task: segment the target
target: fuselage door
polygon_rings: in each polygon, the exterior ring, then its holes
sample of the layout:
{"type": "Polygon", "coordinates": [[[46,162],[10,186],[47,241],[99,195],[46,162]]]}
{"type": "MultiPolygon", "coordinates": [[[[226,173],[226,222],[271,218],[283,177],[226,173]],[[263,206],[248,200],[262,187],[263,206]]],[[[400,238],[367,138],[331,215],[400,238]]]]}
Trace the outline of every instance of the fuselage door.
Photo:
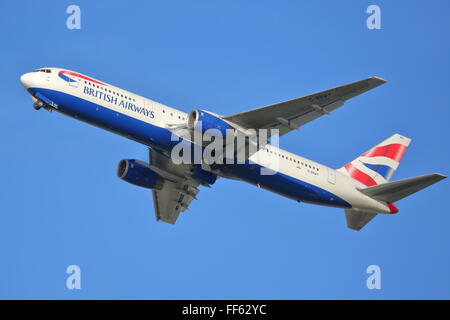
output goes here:
{"type": "Polygon", "coordinates": [[[334,185],[336,182],[336,174],[335,170],[334,170],[330,168],[328,168],[328,182],[334,185]]]}
{"type": "Polygon", "coordinates": [[[72,80],[74,81],[69,81],[69,85],[74,87],[78,87],[79,85],[79,79],[76,78],[76,77],[69,75],[68,77],[72,80]]]}
{"type": "Polygon", "coordinates": [[[80,79],[77,77],[69,73],[65,73],[61,76],[67,83],[68,81],[69,86],[76,87],[78,87],[80,79]]]}

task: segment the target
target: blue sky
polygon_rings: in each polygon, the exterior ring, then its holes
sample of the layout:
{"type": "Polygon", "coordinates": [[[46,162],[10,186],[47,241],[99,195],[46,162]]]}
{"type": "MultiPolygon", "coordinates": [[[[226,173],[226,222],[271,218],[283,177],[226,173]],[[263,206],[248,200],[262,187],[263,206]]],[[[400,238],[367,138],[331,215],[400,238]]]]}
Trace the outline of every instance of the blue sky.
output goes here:
{"type": "Polygon", "coordinates": [[[19,75],[39,67],[52,66],[76,70],[185,111],[198,107],[225,115],[282,101],[375,75],[388,79],[385,85],[352,100],[330,117],[322,118],[280,139],[282,148],[337,168],[395,132],[414,139],[393,179],[437,172],[449,175],[449,54],[448,1],[160,1],[156,2],[102,1],[1,1],[2,69],[0,84],[3,104],[0,110],[1,173],[0,196],[0,298],[39,299],[377,299],[450,299],[450,225],[449,184],[448,179],[397,203],[400,213],[394,216],[379,216],[359,233],[346,228],[342,210],[297,203],[246,184],[221,179],[210,189],[205,189],[174,226],[155,222],[151,193],[117,179],[115,169],[120,158],[146,158],[147,152],[144,146],[55,113],[33,111],[30,98],[19,83],[19,75]],[[373,263],[382,267],[382,290],[366,289],[366,268],[373,263]],[[81,266],[82,290],[66,290],[66,267],[73,264],[81,266]],[[366,29],[366,9],[371,3],[381,6],[382,30],[366,29]],[[66,29],[66,6],[79,4],[82,15],[81,30],[66,29]]]}

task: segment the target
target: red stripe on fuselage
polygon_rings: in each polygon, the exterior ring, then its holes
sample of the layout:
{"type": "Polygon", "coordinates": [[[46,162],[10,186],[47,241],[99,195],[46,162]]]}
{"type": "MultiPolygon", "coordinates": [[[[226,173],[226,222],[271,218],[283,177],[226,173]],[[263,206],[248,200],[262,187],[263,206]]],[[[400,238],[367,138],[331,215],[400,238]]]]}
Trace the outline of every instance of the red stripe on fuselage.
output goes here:
{"type": "Polygon", "coordinates": [[[401,144],[390,144],[388,145],[376,147],[361,155],[361,156],[368,157],[374,157],[381,156],[389,158],[397,162],[400,162],[407,148],[407,147],[401,144]]]}
{"type": "Polygon", "coordinates": [[[66,71],[62,71],[59,73],[67,74],[84,79],[101,85],[106,85],[103,83],[88,77],[74,72],[66,71]]]}
{"type": "Polygon", "coordinates": [[[352,165],[353,164],[349,163],[344,166],[351,177],[356,180],[367,186],[370,186],[377,185],[376,181],[373,179],[368,175],[352,165]]]}

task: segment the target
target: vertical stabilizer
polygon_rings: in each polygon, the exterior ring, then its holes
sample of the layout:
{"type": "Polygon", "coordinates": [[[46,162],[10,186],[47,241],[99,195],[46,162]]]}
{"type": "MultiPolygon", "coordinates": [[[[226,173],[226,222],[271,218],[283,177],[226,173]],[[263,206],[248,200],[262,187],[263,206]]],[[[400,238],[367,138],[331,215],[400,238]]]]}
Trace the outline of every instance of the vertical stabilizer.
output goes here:
{"type": "Polygon", "coordinates": [[[397,168],[403,156],[411,141],[411,139],[398,134],[393,135],[344,166],[337,170],[351,177],[355,180],[366,186],[372,186],[389,181],[397,168]]]}

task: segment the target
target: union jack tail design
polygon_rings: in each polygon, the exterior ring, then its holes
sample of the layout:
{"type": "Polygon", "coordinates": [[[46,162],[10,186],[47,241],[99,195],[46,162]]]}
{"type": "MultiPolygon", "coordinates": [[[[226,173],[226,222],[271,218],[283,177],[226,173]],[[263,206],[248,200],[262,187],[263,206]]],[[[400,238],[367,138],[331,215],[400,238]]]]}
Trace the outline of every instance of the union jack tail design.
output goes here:
{"type": "Polygon", "coordinates": [[[411,141],[412,140],[399,134],[395,134],[390,137],[363,154],[359,157],[337,170],[351,177],[366,186],[372,186],[389,181],[397,168],[403,156],[411,141]]]}

